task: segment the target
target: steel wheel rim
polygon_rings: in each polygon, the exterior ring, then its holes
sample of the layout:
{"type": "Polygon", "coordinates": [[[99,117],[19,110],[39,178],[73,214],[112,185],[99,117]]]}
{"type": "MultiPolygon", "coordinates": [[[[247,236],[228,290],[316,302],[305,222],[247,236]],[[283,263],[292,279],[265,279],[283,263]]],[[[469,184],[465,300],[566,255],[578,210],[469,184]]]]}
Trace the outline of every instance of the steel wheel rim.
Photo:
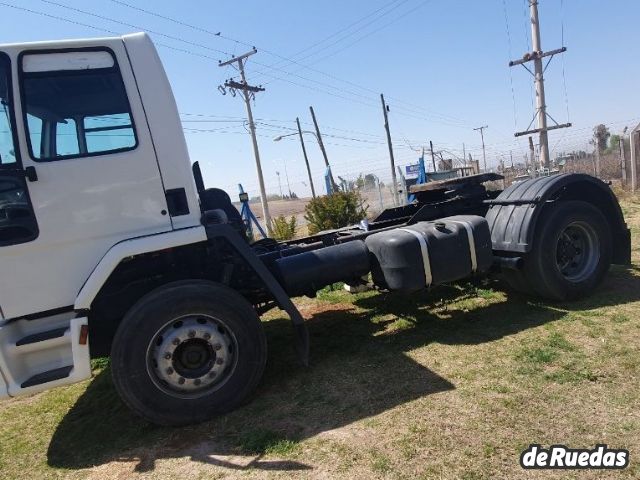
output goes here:
{"type": "Polygon", "coordinates": [[[236,369],[238,354],[238,347],[236,338],[224,322],[212,316],[202,314],[196,315],[192,314],[174,319],[168,322],[157,331],[148,346],[146,355],[147,371],[154,384],[165,393],[178,398],[198,398],[217,390],[224,385],[236,369]]]}
{"type": "Polygon", "coordinates": [[[600,259],[600,242],[597,234],[591,225],[585,222],[572,222],[565,227],[559,235],[556,248],[556,264],[562,276],[570,282],[577,283],[588,279],[596,269],[600,259]]]}

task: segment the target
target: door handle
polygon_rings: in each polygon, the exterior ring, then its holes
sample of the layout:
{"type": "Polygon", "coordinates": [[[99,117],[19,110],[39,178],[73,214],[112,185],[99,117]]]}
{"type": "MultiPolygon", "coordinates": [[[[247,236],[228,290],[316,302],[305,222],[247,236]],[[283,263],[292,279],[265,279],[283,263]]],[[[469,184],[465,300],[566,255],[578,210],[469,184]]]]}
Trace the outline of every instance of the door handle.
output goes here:
{"type": "Polygon", "coordinates": [[[34,166],[29,166],[25,168],[24,167],[23,173],[26,179],[30,182],[34,182],[38,181],[38,177],[37,172],[34,166]]]}

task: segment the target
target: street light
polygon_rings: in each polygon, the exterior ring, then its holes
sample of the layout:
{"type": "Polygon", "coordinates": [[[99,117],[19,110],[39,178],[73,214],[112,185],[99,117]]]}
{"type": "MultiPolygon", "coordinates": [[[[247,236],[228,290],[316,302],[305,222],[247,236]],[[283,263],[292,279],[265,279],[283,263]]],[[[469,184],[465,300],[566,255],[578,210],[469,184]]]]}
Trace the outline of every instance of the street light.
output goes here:
{"type": "MultiPolygon", "coordinates": [[[[273,141],[280,141],[286,137],[298,135],[298,133],[289,133],[291,134],[287,134],[279,136],[274,138],[273,141]]],[[[300,133],[306,134],[310,134],[317,138],[317,136],[314,132],[310,131],[303,131],[300,133]]]]}
{"type": "Polygon", "coordinates": [[[312,195],[313,198],[316,198],[316,195],[311,173],[310,167],[303,138],[303,133],[311,134],[318,140],[317,136],[314,132],[308,131],[302,131],[300,127],[299,119],[296,119],[298,127],[298,132],[279,136],[272,139],[277,142],[282,140],[283,138],[296,135],[300,135],[299,136],[308,174],[312,195]]]}

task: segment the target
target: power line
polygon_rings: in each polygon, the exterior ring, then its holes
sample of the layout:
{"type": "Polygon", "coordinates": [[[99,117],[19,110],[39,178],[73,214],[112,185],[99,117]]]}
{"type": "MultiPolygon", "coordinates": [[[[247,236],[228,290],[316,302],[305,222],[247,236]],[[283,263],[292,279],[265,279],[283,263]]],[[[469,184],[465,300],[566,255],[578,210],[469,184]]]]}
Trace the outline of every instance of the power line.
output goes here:
{"type": "MultiPolygon", "coordinates": [[[[161,32],[125,22],[102,15],[97,14],[49,0],[40,0],[43,2],[73,11],[79,13],[105,20],[131,28],[145,30],[152,34],[162,36],[166,38],[219,53],[231,55],[227,52],[207,46],[199,43],[190,41],[171,35],[165,34],[161,32]]],[[[265,75],[275,79],[284,81],[297,86],[313,90],[342,99],[374,108],[378,107],[372,102],[359,101],[331,92],[311,87],[280,77],[269,75],[265,73],[265,75]]],[[[118,32],[75,21],[57,16],[4,3],[0,3],[1,4],[29,12],[72,23],[101,31],[105,31],[113,34],[120,35],[118,32]]],[[[429,122],[440,123],[444,125],[462,128],[467,128],[462,125],[427,117],[423,117],[412,113],[405,113],[413,111],[402,106],[396,107],[402,111],[397,113],[404,116],[429,122]]],[[[344,90],[332,85],[282,70],[287,75],[293,75],[305,81],[309,81],[341,92],[344,90]]],[[[190,54],[196,56],[219,61],[217,58],[207,55],[159,43],[161,46],[184,53],[190,54]]],[[[353,92],[347,92],[347,94],[364,98],[369,97],[353,92]]],[[[269,66],[254,61],[255,64],[267,67],[269,66]]],[[[372,92],[372,90],[359,86],[361,88],[372,92]]],[[[443,118],[445,117],[440,114],[436,114],[443,118]]]]}
{"type": "MultiPolygon", "coordinates": [[[[239,44],[251,47],[256,44],[251,44],[232,38],[221,33],[200,27],[141,8],[119,0],[111,0],[112,2],[174,23],[204,33],[239,44]]],[[[261,47],[262,51],[283,60],[271,65],[265,65],[258,62],[253,62],[269,69],[284,71],[280,68],[275,68],[284,62],[291,64],[295,64],[304,68],[341,82],[369,92],[377,95],[377,90],[373,90],[348,80],[343,79],[301,63],[297,60],[279,54],[261,47]]],[[[377,13],[394,4],[399,0],[394,0],[345,28],[327,37],[321,41],[294,54],[294,57],[333,37],[377,13]]],[[[389,98],[399,103],[407,105],[411,105],[414,109],[403,107],[396,107],[419,113],[430,110],[423,108],[415,110],[415,105],[401,100],[397,98],[389,96],[389,98]]],[[[430,112],[432,114],[451,121],[466,122],[458,118],[448,115],[435,112],[430,112]]],[[[392,21],[387,26],[421,7],[430,0],[427,0],[415,8],[392,21]]],[[[256,75],[265,74],[261,70],[253,74],[256,75]]],[[[403,0],[401,4],[405,3],[408,0],[403,0]]],[[[275,78],[277,81],[281,78],[275,78]]]]}
{"type": "MultiPolygon", "coordinates": [[[[361,26],[355,30],[325,46],[321,49],[316,52],[311,53],[304,56],[292,62],[298,64],[302,61],[314,56],[322,52],[352,36],[366,28],[370,25],[376,22],[385,16],[389,14],[407,2],[409,0],[401,0],[399,4],[394,5],[388,10],[377,17],[361,26]]],[[[307,51],[314,47],[306,48],[307,51]]],[[[390,6],[391,5],[397,2],[391,2],[390,6]]]]}
{"type": "Polygon", "coordinates": [[[160,32],[137,25],[122,21],[74,7],[49,0],[40,0],[41,2],[52,5],[103,20],[108,21],[138,30],[143,30],[152,34],[190,45],[206,49],[218,53],[229,56],[231,55],[230,53],[214,48],[178,37],[160,32]]]}
{"type": "MultiPolygon", "coordinates": [[[[404,4],[407,0],[393,0],[365,16],[332,34],[331,34],[319,41],[296,52],[289,57],[286,57],[275,54],[283,60],[300,65],[292,57],[296,57],[320,45],[345,32],[349,30],[354,26],[364,21],[378,13],[386,9],[399,1],[404,4]]],[[[384,12],[377,18],[380,18],[389,12],[384,12]]],[[[281,65],[282,61],[276,63],[281,65]]]]}

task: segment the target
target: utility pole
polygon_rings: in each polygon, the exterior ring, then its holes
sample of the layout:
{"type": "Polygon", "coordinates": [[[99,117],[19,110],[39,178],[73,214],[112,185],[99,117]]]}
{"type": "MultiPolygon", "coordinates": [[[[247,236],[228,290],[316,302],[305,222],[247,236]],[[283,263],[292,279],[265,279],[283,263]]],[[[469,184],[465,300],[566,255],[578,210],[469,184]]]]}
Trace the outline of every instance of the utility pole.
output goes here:
{"type": "Polygon", "coordinates": [[[533,51],[526,53],[522,59],[511,61],[508,66],[521,65],[534,76],[534,80],[536,93],[536,111],[527,131],[514,133],[516,137],[522,136],[534,133],[539,133],[540,163],[546,168],[550,168],[550,159],[548,139],[548,131],[556,129],[570,127],[572,123],[558,124],[547,112],[545,97],[544,73],[554,55],[567,51],[565,47],[547,52],[543,52],[541,45],[540,28],[538,9],[538,0],[529,0],[532,34],[532,45],[533,51]],[[531,61],[534,61],[534,73],[525,64],[531,61]],[[537,129],[529,130],[529,129],[537,118],[537,129]],[[552,120],[555,125],[548,127],[547,122],[548,118],[552,120]],[[549,56],[549,59],[544,67],[542,59],[549,56]]]}
{"type": "Polygon", "coordinates": [[[333,191],[339,191],[339,188],[335,181],[333,177],[333,173],[330,169],[330,167],[326,151],[323,143],[321,134],[315,114],[312,106],[309,107],[315,128],[318,142],[323,156],[326,167],[329,169],[330,175],[330,181],[333,191]]]}
{"type": "Polygon", "coordinates": [[[630,161],[631,185],[631,189],[632,193],[635,193],[637,186],[637,164],[638,160],[639,152],[638,138],[640,130],[640,124],[631,131],[629,136],[630,138],[631,158],[630,161]]]}
{"type": "Polygon", "coordinates": [[[388,146],[389,152],[392,177],[393,190],[394,206],[399,206],[398,187],[396,174],[395,169],[395,161],[393,151],[388,118],[388,107],[385,103],[383,94],[380,94],[384,118],[384,125],[386,132],[388,146]]]}
{"type": "MultiPolygon", "coordinates": [[[[222,67],[236,63],[241,77],[241,82],[237,82],[232,79],[227,80],[224,84],[224,87],[234,90],[238,90],[242,91],[247,111],[248,121],[252,140],[260,191],[261,203],[264,221],[268,234],[271,234],[271,216],[269,210],[261,163],[256,135],[256,130],[250,102],[251,98],[258,92],[264,91],[264,88],[257,86],[252,86],[247,83],[244,68],[246,59],[258,51],[254,47],[251,51],[223,62],[219,62],[219,66],[222,67]]],[[[227,92],[222,88],[225,93],[227,92]]]]}
{"type": "Polygon", "coordinates": [[[436,167],[434,150],[433,147],[433,143],[434,142],[430,141],[430,151],[432,160],[433,170],[434,174],[437,170],[436,167]]]}
{"type": "Polygon", "coordinates": [[[484,138],[483,131],[489,127],[487,126],[481,126],[483,127],[474,128],[475,131],[479,131],[481,136],[482,144],[483,157],[484,167],[484,171],[486,174],[487,168],[486,155],[484,138]]]}
{"type": "Polygon", "coordinates": [[[290,200],[292,196],[292,193],[288,175],[288,172],[285,159],[283,159],[284,168],[285,172],[285,176],[287,183],[287,188],[289,196],[290,200]]]}
{"type": "Polygon", "coordinates": [[[314,186],[311,172],[308,158],[303,138],[300,122],[297,116],[296,120],[299,136],[306,165],[312,196],[314,198],[316,198],[316,195],[314,186]]]}
{"type": "MultiPolygon", "coordinates": [[[[463,162],[463,166],[465,167],[467,166],[466,151],[466,146],[464,142],[463,143],[463,157],[462,155],[463,162]]],[[[463,176],[466,175],[466,171],[464,169],[463,172],[463,176]]]]}
{"type": "Polygon", "coordinates": [[[285,198],[284,197],[281,184],[280,172],[278,171],[274,172],[276,173],[278,180],[278,184],[281,198],[285,198]]]}
{"type": "Polygon", "coordinates": [[[627,182],[626,161],[626,156],[624,144],[624,138],[627,131],[627,127],[625,127],[619,139],[620,160],[621,164],[622,184],[626,186],[627,182]]]}
{"type": "Polygon", "coordinates": [[[528,137],[529,142],[530,156],[530,162],[533,172],[532,172],[534,177],[537,176],[537,171],[535,155],[535,150],[533,140],[531,136],[528,137]]]}

